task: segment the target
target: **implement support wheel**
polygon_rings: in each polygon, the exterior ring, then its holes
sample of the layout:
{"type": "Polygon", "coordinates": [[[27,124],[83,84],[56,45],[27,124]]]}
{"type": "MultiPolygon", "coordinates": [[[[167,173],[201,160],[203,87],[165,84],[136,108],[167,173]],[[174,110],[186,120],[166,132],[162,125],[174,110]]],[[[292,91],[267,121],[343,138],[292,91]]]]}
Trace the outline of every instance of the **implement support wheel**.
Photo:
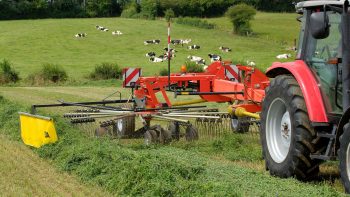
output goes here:
{"type": "Polygon", "coordinates": [[[250,123],[251,118],[249,117],[238,117],[234,115],[231,118],[230,123],[232,131],[238,133],[247,133],[249,131],[250,123]]]}
{"type": "Polygon", "coordinates": [[[191,124],[187,126],[185,135],[186,141],[195,141],[199,139],[197,128],[196,128],[191,124]]]}

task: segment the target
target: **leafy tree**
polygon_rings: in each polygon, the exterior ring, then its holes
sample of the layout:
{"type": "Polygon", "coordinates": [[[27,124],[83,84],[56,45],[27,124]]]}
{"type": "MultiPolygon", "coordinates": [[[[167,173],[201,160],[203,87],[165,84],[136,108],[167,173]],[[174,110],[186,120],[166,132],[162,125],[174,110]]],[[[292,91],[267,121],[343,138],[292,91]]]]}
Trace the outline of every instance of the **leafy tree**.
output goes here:
{"type": "Polygon", "coordinates": [[[168,23],[173,17],[174,19],[175,15],[174,11],[170,8],[168,9],[164,12],[164,14],[165,18],[168,23]]]}
{"type": "Polygon", "coordinates": [[[226,15],[229,18],[233,25],[233,29],[234,33],[243,35],[252,32],[250,22],[254,17],[256,13],[256,10],[252,7],[244,3],[233,6],[232,6],[227,10],[226,15]]]}
{"type": "Polygon", "coordinates": [[[129,3],[131,4],[126,5],[121,14],[121,17],[128,18],[133,18],[137,17],[139,12],[139,8],[138,4],[134,3],[129,3]]]}
{"type": "Polygon", "coordinates": [[[142,0],[141,3],[141,13],[140,13],[142,17],[149,19],[153,19],[157,16],[158,16],[157,10],[159,5],[158,6],[157,0],[142,0]]]}

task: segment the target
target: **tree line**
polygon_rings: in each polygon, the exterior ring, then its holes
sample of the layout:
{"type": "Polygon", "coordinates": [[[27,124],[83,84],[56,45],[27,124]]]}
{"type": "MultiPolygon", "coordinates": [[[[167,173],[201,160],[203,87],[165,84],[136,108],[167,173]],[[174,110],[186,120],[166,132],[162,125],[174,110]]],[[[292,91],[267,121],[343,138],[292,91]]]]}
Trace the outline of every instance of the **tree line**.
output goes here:
{"type": "Polygon", "coordinates": [[[172,9],[176,17],[177,16],[209,17],[218,16],[222,16],[230,6],[242,3],[250,5],[261,11],[280,12],[293,12],[295,9],[293,5],[294,0],[0,0],[0,19],[24,19],[47,18],[60,18],[95,17],[105,17],[120,16],[124,10],[132,8],[135,12],[143,14],[137,16],[158,17],[163,17],[166,10],[172,9]]]}

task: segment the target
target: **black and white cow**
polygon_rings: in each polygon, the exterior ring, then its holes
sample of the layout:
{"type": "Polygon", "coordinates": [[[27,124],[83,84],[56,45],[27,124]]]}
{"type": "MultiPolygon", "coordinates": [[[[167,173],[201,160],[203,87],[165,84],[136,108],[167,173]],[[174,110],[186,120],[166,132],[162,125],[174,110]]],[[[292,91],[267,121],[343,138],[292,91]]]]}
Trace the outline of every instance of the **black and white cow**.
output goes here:
{"type": "Polygon", "coordinates": [[[174,45],[178,45],[183,44],[183,41],[181,40],[171,40],[171,43],[174,45]]]}
{"type": "Polygon", "coordinates": [[[192,50],[196,50],[200,49],[200,46],[198,45],[190,45],[192,46],[188,46],[188,49],[192,50]]]}
{"type": "Polygon", "coordinates": [[[96,28],[97,29],[101,31],[105,31],[105,32],[109,31],[109,29],[102,26],[97,25],[95,26],[96,28]]]}
{"type": "MultiPolygon", "coordinates": [[[[173,53],[179,52],[177,50],[170,48],[170,52],[173,53]]],[[[166,47],[162,49],[166,52],[168,52],[168,48],[166,47]]]]}
{"type": "Polygon", "coordinates": [[[104,27],[100,29],[101,31],[108,32],[110,30],[108,28],[104,28],[104,27]]]}
{"type": "Polygon", "coordinates": [[[149,60],[155,63],[163,62],[164,61],[163,58],[157,57],[151,57],[149,60]]]}
{"type": "Polygon", "coordinates": [[[121,32],[121,31],[117,30],[118,31],[114,31],[113,30],[112,35],[119,35],[117,36],[122,35],[124,34],[121,32]]]}
{"type": "Polygon", "coordinates": [[[211,62],[217,61],[221,61],[222,60],[221,56],[214,54],[208,54],[208,55],[211,60],[211,62]]]}
{"type": "Polygon", "coordinates": [[[79,33],[74,36],[77,38],[82,38],[87,36],[87,34],[85,33],[79,33]]]}
{"type": "Polygon", "coordinates": [[[253,61],[247,60],[247,64],[248,66],[252,66],[252,67],[256,66],[256,63],[253,61]]]}
{"type": "Polygon", "coordinates": [[[186,40],[182,40],[182,44],[188,44],[193,40],[189,39],[184,39],[186,40]]]}
{"type": "Polygon", "coordinates": [[[202,58],[197,56],[193,56],[189,55],[187,58],[191,61],[196,63],[197,64],[201,65],[205,65],[205,60],[202,58]]]}
{"type": "Polygon", "coordinates": [[[159,44],[160,42],[160,40],[158,39],[154,39],[156,40],[148,40],[144,41],[144,45],[155,44],[159,44]]]}
{"type": "Polygon", "coordinates": [[[155,57],[156,55],[156,53],[154,52],[148,52],[148,54],[147,52],[145,56],[148,57],[155,57]]]}
{"type": "Polygon", "coordinates": [[[277,55],[276,58],[279,59],[287,59],[291,57],[291,54],[279,54],[281,55],[277,55]]]}
{"type": "Polygon", "coordinates": [[[221,46],[218,48],[224,52],[231,52],[232,50],[232,49],[228,47],[221,46]]]}

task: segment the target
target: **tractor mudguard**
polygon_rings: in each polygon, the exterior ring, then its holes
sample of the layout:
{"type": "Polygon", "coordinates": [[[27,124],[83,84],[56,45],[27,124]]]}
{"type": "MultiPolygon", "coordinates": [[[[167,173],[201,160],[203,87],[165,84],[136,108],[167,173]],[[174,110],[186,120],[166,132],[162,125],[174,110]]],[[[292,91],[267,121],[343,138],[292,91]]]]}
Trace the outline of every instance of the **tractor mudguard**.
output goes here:
{"type": "Polygon", "coordinates": [[[323,99],[321,92],[319,88],[319,84],[315,76],[310,69],[305,63],[305,62],[300,60],[296,60],[295,62],[282,63],[278,62],[274,63],[271,67],[267,69],[266,75],[271,78],[273,78],[279,75],[286,74],[294,75],[293,76],[297,81],[302,91],[305,101],[309,116],[311,122],[316,123],[328,123],[328,119],[323,99]]]}

